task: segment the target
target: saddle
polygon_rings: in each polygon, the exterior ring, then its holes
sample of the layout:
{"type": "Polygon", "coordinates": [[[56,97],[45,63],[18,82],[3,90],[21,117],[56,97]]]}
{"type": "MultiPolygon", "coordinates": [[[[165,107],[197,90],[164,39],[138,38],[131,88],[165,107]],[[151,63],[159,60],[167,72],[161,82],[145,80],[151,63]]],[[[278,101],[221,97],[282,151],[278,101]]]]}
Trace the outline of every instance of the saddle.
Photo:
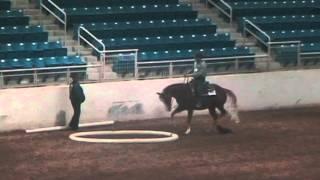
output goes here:
{"type": "Polygon", "coordinates": [[[213,85],[206,81],[202,86],[202,88],[199,88],[203,90],[199,92],[200,96],[212,96],[216,95],[216,92],[213,85]]]}
{"type": "Polygon", "coordinates": [[[207,96],[212,96],[216,95],[216,92],[214,88],[213,84],[209,84],[209,82],[207,81],[201,85],[199,85],[199,87],[195,87],[194,82],[192,81],[190,82],[193,95],[196,96],[204,97],[207,96]],[[196,91],[195,89],[197,88],[198,92],[196,95],[196,91]]]}

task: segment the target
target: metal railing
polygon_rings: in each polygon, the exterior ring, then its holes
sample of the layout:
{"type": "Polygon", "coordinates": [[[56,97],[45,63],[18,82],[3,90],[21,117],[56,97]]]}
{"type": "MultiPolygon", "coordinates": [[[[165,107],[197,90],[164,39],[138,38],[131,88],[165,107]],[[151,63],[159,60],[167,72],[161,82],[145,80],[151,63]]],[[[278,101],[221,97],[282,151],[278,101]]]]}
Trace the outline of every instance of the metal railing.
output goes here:
{"type": "Polygon", "coordinates": [[[80,40],[83,40],[85,42],[97,52],[100,54],[101,54],[101,53],[106,51],[105,45],[102,41],[102,39],[99,39],[89,31],[89,30],[82,26],[79,26],[78,31],[77,38],[78,36],[78,45],[82,45],[79,43],[81,43],[80,40]],[[99,44],[100,44],[102,48],[101,50],[93,44],[86,38],[80,33],[83,31],[88,35],[95,41],[99,44]]]}
{"type": "MultiPolygon", "coordinates": [[[[290,52],[291,54],[294,53],[296,54],[297,66],[300,67],[301,67],[302,63],[301,65],[301,41],[278,41],[276,42],[268,42],[269,51],[268,49],[268,51],[270,56],[272,56],[272,49],[281,49],[282,52],[286,52],[285,47],[286,49],[290,48],[294,48],[296,49],[295,52],[290,52]],[[279,47],[274,47],[276,46],[281,46],[279,47]]],[[[280,56],[282,55],[276,55],[275,59],[276,58],[284,58],[280,56]]]]}
{"type": "Polygon", "coordinates": [[[305,53],[300,53],[301,63],[304,67],[313,68],[319,68],[320,64],[320,52],[303,52],[305,53]]]}
{"type": "Polygon", "coordinates": [[[100,69],[102,65],[82,65],[80,66],[61,66],[57,67],[35,68],[23,69],[1,70],[0,73],[0,88],[17,87],[25,87],[23,86],[29,87],[42,85],[53,84],[70,83],[70,73],[77,72],[80,76],[82,82],[97,82],[101,81],[100,76],[95,76],[89,77],[87,72],[89,68],[96,69],[100,69]],[[22,81],[24,80],[28,83],[20,83],[17,81],[22,81]]]}
{"type": "Polygon", "coordinates": [[[47,2],[50,4],[56,9],[63,15],[63,19],[59,17],[59,16],[43,3],[44,0],[41,0],[40,1],[40,9],[42,13],[42,9],[44,9],[50,13],[52,15],[61,23],[64,25],[64,29],[65,33],[64,38],[64,42],[66,42],[67,32],[67,15],[65,11],[52,1],[50,0],[45,0],[47,2]]]}
{"type": "Polygon", "coordinates": [[[244,27],[243,34],[245,37],[247,33],[248,33],[257,39],[258,41],[266,46],[268,50],[268,55],[269,53],[269,48],[270,50],[269,43],[270,41],[271,43],[271,39],[269,35],[255,24],[251,21],[247,19],[244,22],[244,27]],[[265,36],[267,40],[267,42],[264,41],[266,40],[264,40],[257,34],[249,28],[246,26],[250,25],[252,27],[258,32],[265,36]]]}
{"type": "MultiPolygon", "coordinates": [[[[144,71],[152,71],[152,69],[159,69],[165,72],[163,76],[169,77],[180,76],[186,73],[191,70],[193,70],[194,64],[194,59],[184,59],[182,60],[165,60],[157,61],[143,62],[139,62],[137,63],[138,73],[142,73],[144,71]],[[179,74],[180,73],[174,73],[175,69],[183,69],[184,72],[179,74]]],[[[248,63],[252,63],[255,64],[254,59],[261,58],[266,58],[269,56],[267,55],[250,55],[248,56],[233,56],[227,57],[209,58],[205,58],[203,59],[207,64],[209,68],[216,69],[221,66],[227,65],[229,68],[233,69],[232,73],[242,72],[241,68],[242,64],[248,63]]],[[[267,63],[271,63],[268,61],[264,62],[267,63]]]]}
{"type": "MultiPolygon", "coordinates": [[[[100,72],[100,77],[102,78],[104,77],[105,67],[105,53],[102,52],[105,52],[105,48],[106,49],[104,44],[101,39],[99,39],[95,36],[88,30],[84,27],[83,26],[79,26],[78,31],[77,38],[78,36],[78,45],[80,46],[82,40],[95,50],[99,55],[101,60],[103,61],[100,61],[102,65],[102,70],[100,72]],[[101,45],[102,49],[101,50],[97,47],[90,41],[85,38],[81,33],[82,31],[86,33],[88,35],[96,42],[101,45]]],[[[79,52],[79,49],[78,50],[79,52]]]]}
{"type": "MultiPolygon", "coordinates": [[[[129,58],[129,61],[133,61],[133,76],[134,78],[138,78],[138,66],[137,68],[138,62],[138,53],[139,49],[124,49],[120,50],[108,50],[104,51],[104,53],[107,59],[107,64],[110,63],[113,65],[114,65],[114,63],[123,57],[127,57],[128,60],[129,58]],[[133,58],[130,58],[131,57],[133,58]]],[[[123,64],[129,66],[130,66],[131,63],[127,63],[129,64],[123,64]]],[[[130,67],[129,68],[130,70],[130,67]]]]}
{"type": "Polygon", "coordinates": [[[243,33],[245,37],[247,34],[248,33],[254,37],[255,37],[255,39],[261,43],[266,46],[267,50],[267,54],[271,55],[271,50],[273,45],[281,45],[294,44],[298,44],[299,47],[297,49],[298,62],[300,65],[301,61],[300,55],[301,51],[301,41],[272,41],[270,35],[269,35],[250,20],[246,19],[244,22],[244,31],[243,33]],[[266,39],[267,41],[264,40],[259,34],[263,35],[266,39]],[[254,31],[253,31],[247,26],[253,27],[254,31]],[[259,33],[256,33],[257,32],[259,33]]]}
{"type": "Polygon", "coordinates": [[[247,19],[245,19],[244,24],[244,29],[243,33],[245,37],[247,34],[247,33],[253,36],[259,42],[264,45],[267,49],[267,54],[270,56],[272,56],[272,49],[276,48],[272,46],[285,46],[289,45],[296,44],[296,47],[297,61],[299,68],[301,65],[301,41],[272,41],[271,37],[264,31],[251,21],[247,19]],[[262,38],[261,36],[262,34],[262,38]]]}
{"type": "Polygon", "coordinates": [[[215,0],[207,0],[206,2],[207,6],[209,4],[213,5],[216,8],[222,13],[229,18],[229,23],[232,24],[233,20],[233,11],[232,6],[223,0],[218,1],[223,4],[229,11],[229,12],[224,9],[225,8],[218,6],[220,5],[216,3],[215,0]]]}

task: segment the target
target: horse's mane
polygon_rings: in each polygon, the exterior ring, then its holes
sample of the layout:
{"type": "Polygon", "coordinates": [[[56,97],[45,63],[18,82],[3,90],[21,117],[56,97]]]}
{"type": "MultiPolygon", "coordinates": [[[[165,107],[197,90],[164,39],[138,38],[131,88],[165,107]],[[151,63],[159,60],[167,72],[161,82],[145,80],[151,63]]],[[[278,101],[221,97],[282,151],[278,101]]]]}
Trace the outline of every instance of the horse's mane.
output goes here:
{"type": "MultiPolygon", "coordinates": [[[[174,83],[176,84],[172,84],[168,86],[165,88],[164,87],[163,93],[169,93],[173,91],[180,90],[181,90],[181,88],[185,87],[189,84],[183,83],[174,83]]],[[[223,90],[225,88],[223,88],[217,84],[212,83],[212,84],[209,85],[214,86],[215,89],[219,89],[223,90]]]]}
{"type": "Polygon", "coordinates": [[[187,85],[183,83],[174,83],[176,84],[172,84],[166,87],[163,91],[163,93],[167,93],[171,90],[173,90],[180,87],[187,85]]]}

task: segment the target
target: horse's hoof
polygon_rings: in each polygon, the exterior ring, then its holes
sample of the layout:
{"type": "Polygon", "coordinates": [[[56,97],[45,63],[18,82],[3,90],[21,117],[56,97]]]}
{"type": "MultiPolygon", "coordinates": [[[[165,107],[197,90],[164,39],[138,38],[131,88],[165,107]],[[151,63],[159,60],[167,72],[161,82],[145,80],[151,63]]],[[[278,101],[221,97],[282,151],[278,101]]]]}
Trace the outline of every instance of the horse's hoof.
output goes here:
{"type": "Polygon", "coordinates": [[[230,129],[225,129],[224,134],[229,134],[234,132],[230,129]]]}
{"type": "Polygon", "coordinates": [[[217,129],[220,134],[227,134],[232,133],[232,130],[227,128],[224,128],[220,126],[218,126],[217,129]]]}
{"type": "Polygon", "coordinates": [[[185,135],[189,135],[191,131],[191,129],[189,128],[185,131],[185,135]]]}

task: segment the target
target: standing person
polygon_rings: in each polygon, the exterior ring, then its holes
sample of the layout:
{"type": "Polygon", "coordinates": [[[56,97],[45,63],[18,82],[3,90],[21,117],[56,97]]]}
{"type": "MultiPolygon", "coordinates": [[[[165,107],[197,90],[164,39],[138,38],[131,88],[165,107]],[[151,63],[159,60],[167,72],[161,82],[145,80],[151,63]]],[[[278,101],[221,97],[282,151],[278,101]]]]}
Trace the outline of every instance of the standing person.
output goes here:
{"type": "Polygon", "coordinates": [[[77,73],[73,73],[69,76],[72,78],[72,81],[69,87],[69,95],[70,99],[74,112],[70,124],[69,122],[69,127],[73,130],[77,130],[79,125],[79,121],[81,110],[81,105],[85,100],[85,96],[82,88],[79,83],[79,76],[77,73]]]}

